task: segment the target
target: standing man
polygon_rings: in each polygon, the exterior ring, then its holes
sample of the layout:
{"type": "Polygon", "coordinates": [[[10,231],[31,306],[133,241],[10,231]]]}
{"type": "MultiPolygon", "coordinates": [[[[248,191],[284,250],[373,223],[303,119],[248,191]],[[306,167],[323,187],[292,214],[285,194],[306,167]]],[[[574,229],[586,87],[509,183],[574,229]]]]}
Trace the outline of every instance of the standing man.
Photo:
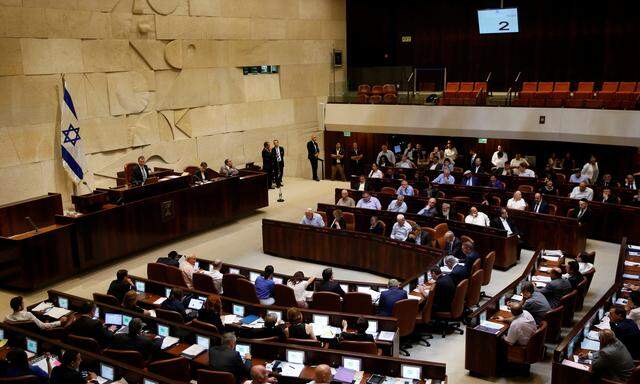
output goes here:
{"type": "Polygon", "coordinates": [[[349,171],[351,175],[360,175],[362,172],[362,163],[363,155],[361,151],[359,150],[357,142],[353,142],[351,151],[349,153],[349,171]]]}
{"type": "Polygon", "coordinates": [[[273,142],[272,156],[274,160],[274,177],[277,188],[283,186],[282,181],[283,174],[284,168],[284,159],[285,151],[283,147],[279,146],[279,141],[276,139],[274,139],[273,142]]]}
{"type": "Polygon", "coordinates": [[[343,162],[344,156],[344,152],[341,146],[341,142],[337,142],[335,147],[335,151],[330,155],[332,159],[331,175],[331,179],[334,180],[336,179],[336,173],[338,173],[341,178],[340,180],[345,181],[345,176],[343,162]]]}
{"type": "Polygon", "coordinates": [[[312,171],[312,178],[316,181],[320,181],[318,177],[317,172],[319,152],[319,147],[317,141],[316,135],[312,135],[310,140],[307,144],[308,158],[310,162],[312,171]]]}
{"type": "Polygon", "coordinates": [[[265,141],[263,145],[262,155],[263,163],[263,169],[267,175],[267,183],[269,189],[273,189],[273,168],[274,162],[269,141],[265,141]]]}
{"type": "Polygon", "coordinates": [[[138,166],[134,168],[131,179],[131,183],[134,185],[140,185],[144,183],[147,179],[149,177],[150,171],[149,167],[146,165],[146,161],[144,156],[138,156],[138,166]]]}

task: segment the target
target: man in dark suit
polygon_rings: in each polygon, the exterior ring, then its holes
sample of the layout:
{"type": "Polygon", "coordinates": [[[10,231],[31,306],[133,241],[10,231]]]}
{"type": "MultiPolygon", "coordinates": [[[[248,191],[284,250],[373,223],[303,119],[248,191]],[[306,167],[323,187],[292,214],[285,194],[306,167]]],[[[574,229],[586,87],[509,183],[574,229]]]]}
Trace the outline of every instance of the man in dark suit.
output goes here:
{"type": "Polygon", "coordinates": [[[180,256],[175,250],[171,250],[173,251],[170,251],[167,257],[161,257],[157,259],[156,263],[164,264],[178,268],[179,268],[179,260],[180,256]]]}
{"type": "Polygon", "coordinates": [[[119,333],[114,336],[112,346],[114,349],[123,350],[134,350],[141,353],[145,360],[149,359],[160,350],[161,339],[151,339],[145,335],[141,334],[144,324],[140,318],[133,318],[128,325],[128,333],[119,333]]]}
{"type": "Polygon", "coordinates": [[[117,298],[119,302],[122,302],[125,294],[129,291],[133,289],[133,281],[129,278],[128,271],[124,269],[117,270],[116,279],[111,282],[107,292],[108,295],[111,295],[117,298]]]}
{"type": "Polygon", "coordinates": [[[236,382],[240,383],[245,378],[249,377],[250,371],[252,365],[251,360],[251,355],[248,354],[242,357],[240,355],[235,349],[236,345],[236,336],[232,333],[224,333],[222,337],[221,345],[210,348],[209,353],[209,363],[214,371],[228,372],[235,376],[236,382]]]}
{"type": "Polygon", "coordinates": [[[352,189],[359,191],[369,191],[373,190],[372,187],[371,183],[368,181],[364,175],[360,175],[359,178],[358,182],[353,182],[352,189]]]}
{"type": "Polygon", "coordinates": [[[441,207],[440,212],[435,216],[438,218],[448,220],[454,220],[455,214],[451,208],[451,205],[448,203],[443,203],[441,207]]]}
{"type": "Polygon", "coordinates": [[[549,303],[552,308],[556,308],[560,305],[560,301],[563,296],[571,292],[572,288],[570,282],[566,279],[562,277],[562,271],[558,268],[553,268],[550,273],[551,281],[546,284],[540,291],[547,299],[549,303]]]}
{"type": "Polygon", "coordinates": [[[611,308],[609,312],[610,326],[615,335],[626,347],[634,360],[640,359],[640,330],[634,320],[627,319],[627,310],[622,306],[617,305],[611,308]]]}
{"type": "Polygon", "coordinates": [[[200,168],[195,172],[194,177],[196,181],[203,182],[211,179],[211,178],[208,174],[208,170],[209,170],[208,166],[206,162],[201,162],[200,164],[200,168]]]}
{"type": "Polygon", "coordinates": [[[277,188],[283,186],[282,181],[284,169],[284,161],[285,151],[283,147],[279,146],[279,142],[276,138],[273,142],[274,146],[272,149],[272,156],[274,164],[274,178],[277,188]]]}
{"type": "Polygon", "coordinates": [[[464,241],[461,246],[461,250],[464,257],[459,260],[464,261],[464,271],[466,278],[470,278],[472,269],[474,262],[480,258],[480,255],[476,252],[474,248],[474,244],[469,241],[464,241]]]}
{"type": "Polygon", "coordinates": [[[612,178],[611,174],[604,174],[602,178],[598,181],[596,185],[603,188],[611,188],[615,187],[619,184],[615,182],[614,182],[612,178]]]}
{"type": "Polygon", "coordinates": [[[492,220],[491,221],[491,226],[494,228],[503,230],[507,231],[508,235],[514,234],[521,238],[521,233],[515,225],[515,224],[508,216],[508,211],[504,208],[500,208],[500,216],[492,220]]]}
{"type": "Polygon", "coordinates": [[[461,250],[461,242],[459,238],[455,237],[455,234],[451,231],[447,231],[444,236],[445,246],[444,250],[446,255],[451,255],[455,256],[460,254],[461,250]]]}
{"type": "Polygon", "coordinates": [[[317,290],[319,292],[332,292],[338,294],[342,297],[345,293],[341,286],[333,280],[333,273],[331,268],[325,268],[322,273],[322,277],[323,281],[317,290]]]}
{"type": "Polygon", "coordinates": [[[435,293],[432,311],[434,312],[449,312],[451,309],[452,302],[455,295],[456,284],[451,276],[449,275],[442,274],[441,270],[438,266],[431,268],[431,273],[432,277],[435,281],[435,293]]]}
{"type": "Polygon", "coordinates": [[[348,171],[350,175],[360,175],[363,171],[363,155],[362,151],[358,147],[357,142],[353,142],[352,147],[348,154],[349,158],[349,167],[348,171]]]}
{"type": "MultiPolygon", "coordinates": [[[[172,311],[179,313],[183,318],[186,321],[190,320],[190,317],[183,302],[184,294],[182,290],[178,288],[173,288],[170,295],[166,300],[161,303],[161,309],[165,310],[172,311]]],[[[193,315],[197,315],[196,311],[193,315]]]]}
{"type": "Polygon", "coordinates": [[[145,183],[151,172],[149,168],[146,164],[145,157],[140,155],[138,158],[138,166],[133,168],[131,183],[134,185],[140,185],[145,183]]]}
{"type": "Polygon", "coordinates": [[[264,172],[267,174],[267,182],[269,189],[273,189],[273,181],[274,177],[273,173],[274,167],[274,160],[269,141],[265,141],[263,145],[262,153],[263,167],[264,172]]]}
{"type": "Polygon", "coordinates": [[[480,158],[474,149],[470,149],[469,151],[469,155],[468,164],[467,164],[471,170],[474,166],[476,158],[480,158]]]}
{"type": "Polygon", "coordinates": [[[479,184],[477,177],[473,176],[471,171],[468,170],[463,173],[463,177],[460,180],[459,184],[465,186],[478,186],[479,184]]]}
{"type": "Polygon", "coordinates": [[[394,279],[390,279],[388,283],[388,289],[381,294],[378,303],[378,314],[382,316],[391,316],[393,312],[393,307],[396,302],[407,298],[407,292],[400,288],[400,284],[398,280],[394,279]]]}
{"type": "Polygon", "coordinates": [[[547,202],[543,199],[541,194],[537,192],[534,196],[534,200],[532,204],[530,205],[532,210],[532,212],[544,214],[548,214],[549,212],[549,207],[547,202]]]}
{"type": "Polygon", "coordinates": [[[481,174],[486,173],[485,169],[482,165],[482,160],[478,157],[476,157],[471,168],[472,173],[477,174],[481,174]]]}
{"type": "Polygon", "coordinates": [[[449,255],[444,258],[444,264],[451,272],[448,274],[451,278],[456,286],[462,281],[468,278],[465,270],[465,266],[458,263],[458,259],[454,256],[449,255]]]}
{"type": "Polygon", "coordinates": [[[307,144],[308,158],[310,162],[312,171],[312,176],[314,181],[320,181],[317,174],[318,163],[318,159],[320,151],[318,144],[316,140],[316,135],[312,135],[311,140],[307,144]]]}
{"type": "Polygon", "coordinates": [[[113,336],[112,332],[109,332],[100,320],[94,319],[95,305],[91,302],[84,302],[81,306],[78,312],[81,314],[72,324],[67,327],[68,333],[73,335],[92,338],[98,342],[101,347],[107,346],[110,342],[113,336]]]}
{"type": "Polygon", "coordinates": [[[571,217],[576,218],[580,225],[588,224],[591,220],[592,216],[592,212],[589,206],[588,199],[582,198],[579,203],[579,207],[574,209],[571,217]]]}
{"type": "Polygon", "coordinates": [[[605,187],[602,192],[602,196],[599,200],[603,203],[613,204],[617,204],[618,200],[616,196],[615,195],[614,196],[610,187],[605,187]]]}

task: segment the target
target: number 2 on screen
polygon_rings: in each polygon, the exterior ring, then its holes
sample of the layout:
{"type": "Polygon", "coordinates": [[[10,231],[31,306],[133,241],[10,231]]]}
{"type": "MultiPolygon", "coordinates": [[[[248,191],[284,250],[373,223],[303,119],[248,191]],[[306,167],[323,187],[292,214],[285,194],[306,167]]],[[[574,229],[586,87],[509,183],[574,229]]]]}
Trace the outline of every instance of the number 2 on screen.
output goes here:
{"type": "Polygon", "coordinates": [[[497,24],[499,24],[499,30],[504,31],[509,31],[509,22],[505,21],[501,21],[497,24]]]}

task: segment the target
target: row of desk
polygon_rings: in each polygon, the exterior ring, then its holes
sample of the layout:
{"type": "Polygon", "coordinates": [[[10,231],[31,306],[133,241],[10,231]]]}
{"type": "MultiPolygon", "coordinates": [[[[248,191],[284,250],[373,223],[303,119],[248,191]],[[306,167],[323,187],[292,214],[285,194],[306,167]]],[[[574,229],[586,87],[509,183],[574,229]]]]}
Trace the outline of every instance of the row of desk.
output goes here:
{"type": "Polygon", "coordinates": [[[0,228],[0,286],[12,289],[29,290],[45,286],[68,277],[129,255],[215,226],[268,205],[267,174],[242,169],[239,177],[219,178],[204,184],[193,185],[191,176],[172,175],[154,184],[131,187],[124,186],[108,190],[97,190],[89,195],[73,197],[78,213],[63,215],[61,194],[53,194],[12,204],[0,206],[0,217],[8,219],[0,228]],[[40,228],[36,231],[32,229],[26,215],[40,228]]]}

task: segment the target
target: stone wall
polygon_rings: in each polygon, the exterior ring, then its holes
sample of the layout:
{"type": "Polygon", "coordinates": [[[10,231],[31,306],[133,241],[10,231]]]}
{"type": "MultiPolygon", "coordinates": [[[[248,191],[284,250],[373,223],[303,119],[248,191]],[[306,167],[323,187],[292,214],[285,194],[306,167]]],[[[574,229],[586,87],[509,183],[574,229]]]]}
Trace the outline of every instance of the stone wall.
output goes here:
{"type": "MultiPolygon", "coordinates": [[[[260,152],[263,141],[278,138],[287,151],[286,176],[309,176],[305,144],[312,132],[319,131],[320,103],[324,102],[331,89],[334,75],[330,55],[334,48],[346,51],[345,0],[0,0],[0,181],[0,203],[15,201],[56,191],[64,193],[67,201],[73,186],[62,168],[59,150],[59,95],[63,73],[74,99],[89,169],[88,183],[93,186],[113,186],[115,173],[143,153],[151,165],[182,169],[203,160],[216,170],[227,156],[240,165],[251,160],[261,164],[260,152]],[[241,66],[280,65],[280,73],[267,75],[243,75],[241,66]]],[[[335,72],[337,87],[344,87],[345,71],[345,66],[335,72]]]]}

